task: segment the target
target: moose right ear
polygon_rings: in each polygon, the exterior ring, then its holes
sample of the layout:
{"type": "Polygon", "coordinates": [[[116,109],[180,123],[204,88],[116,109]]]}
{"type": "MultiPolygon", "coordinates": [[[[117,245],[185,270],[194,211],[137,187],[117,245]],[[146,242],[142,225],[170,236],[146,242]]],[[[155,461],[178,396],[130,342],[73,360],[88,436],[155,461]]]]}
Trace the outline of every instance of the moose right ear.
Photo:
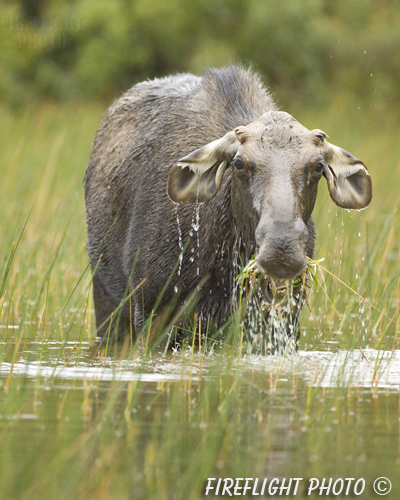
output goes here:
{"type": "Polygon", "coordinates": [[[172,202],[179,204],[186,204],[198,202],[205,202],[212,198],[220,188],[225,171],[234,156],[240,144],[234,131],[230,131],[223,137],[208,144],[194,151],[174,164],[169,173],[167,184],[167,193],[172,202]]]}

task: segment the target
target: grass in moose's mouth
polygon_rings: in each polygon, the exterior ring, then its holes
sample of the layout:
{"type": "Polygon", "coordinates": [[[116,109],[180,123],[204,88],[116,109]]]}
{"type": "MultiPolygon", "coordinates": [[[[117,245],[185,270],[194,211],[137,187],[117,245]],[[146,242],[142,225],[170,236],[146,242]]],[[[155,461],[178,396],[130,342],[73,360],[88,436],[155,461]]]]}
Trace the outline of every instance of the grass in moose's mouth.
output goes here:
{"type": "MultiPolygon", "coordinates": [[[[323,258],[316,260],[308,259],[306,270],[299,276],[293,279],[287,280],[274,280],[271,278],[264,278],[269,282],[272,293],[272,301],[265,305],[267,307],[273,303],[279,303],[284,299],[290,290],[296,289],[302,286],[306,286],[311,281],[318,286],[318,282],[316,276],[316,266],[325,259],[323,258]]],[[[240,287],[244,285],[246,281],[250,281],[250,285],[255,285],[259,280],[263,278],[263,274],[258,269],[255,256],[252,256],[249,262],[241,272],[236,279],[239,281],[240,287]]]]}
{"type": "Polygon", "coordinates": [[[331,203],[322,179],[314,215],[318,233],[316,255],[326,260],[308,265],[317,283],[309,279],[308,306],[302,309],[300,351],[294,356],[249,356],[241,343],[241,322],[232,322],[230,343],[215,344],[210,337],[201,339],[201,347],[195,347],[195,328],[179,351],[168,351],[151,342],[101,344],[95,337],[93,307],[85,246],[85,219],[82,178],[103,109],[95,106],[45,106],[26,110],[16,115],[0,109],[1,149],[0,218],[1,222],[0,259],[0,488],[4,498],[55,499],[202,498],[207,477],[365,477],[369,489],[376,477],[383,475],[391,479],[395,496],[399,490],[398,408],[400,377],[400,354],[398,350],[400,291],[399,276],[400,222],[396,203],[400,145],[397,139],[398,117],[387,112],[383,118],[372,113],[336,108],[324,113],[296,112],[308,128],[321,127],[337,143],[365,161],[374,181],[374,200],[364,212],[341,212],[331,203]]]}

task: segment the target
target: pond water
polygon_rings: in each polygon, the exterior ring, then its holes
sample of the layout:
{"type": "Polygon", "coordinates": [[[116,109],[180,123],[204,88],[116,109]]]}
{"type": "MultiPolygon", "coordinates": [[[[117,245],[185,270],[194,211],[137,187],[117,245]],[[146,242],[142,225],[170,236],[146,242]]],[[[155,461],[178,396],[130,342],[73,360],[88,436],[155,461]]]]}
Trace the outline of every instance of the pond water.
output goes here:
{"type": "MultiPolygon", "coordinates": [[[[1,446],[0,489],[3,498],[79,498],[92,499],[203,498],[208,484],[216,487],[218,478],[251,478],[255,497],[266,479],[264,497],[280,490],[268,490],[270,481],[276,477],[280,486],[285,478],[302,478],[295,496],[293,486],[287,498],[307,498],[310,480],[350,478],[349,495],[358,479],[364,479],[365,485],[361,498],[377,498],[372,486],[375,479],[384,476],[393,483],[388,498],[400,498],[400,444],[399,425],[400,352],[365,348],[348,351],[326,341],[288,357],[245,355],[236,349],[211,349],[206,353],[187,347],[180,350],[146,352],[145,348],[132,348],[128,342],[106,346],[98,341],[40,341],[34,336],[19,341],[18,333],[7,328],[8,335],[1,344],[2,360],[0,367],[0,424],[1,446]]],[[[316,497],[320,491],[317,487],[311,495],[316,497]]]]}

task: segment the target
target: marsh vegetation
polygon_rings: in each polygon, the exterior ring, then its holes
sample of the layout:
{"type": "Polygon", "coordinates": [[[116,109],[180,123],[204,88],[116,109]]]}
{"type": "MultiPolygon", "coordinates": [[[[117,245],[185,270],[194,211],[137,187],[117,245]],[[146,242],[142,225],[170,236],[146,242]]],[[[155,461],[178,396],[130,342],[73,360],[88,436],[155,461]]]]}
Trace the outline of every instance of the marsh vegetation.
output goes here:
{"type": "Polygon", "coordinates": [[[350,213],[335,208],[321,188],[314,213],[318,234],[316,257],[315,275],[301,319],[300,349],[297,354],[269,356],[250,355],[241,335],[241,323],[233,321],[229,335],[222,341],[204,337],[198,346],[196,329],[188,335],[180,350],[170,349],[143,334],[137,342],[128,337],[122,342],[100,342],[96,337],[88,262],[85,246],[85,217],[82,180],[94,136],[104,109],[103,105],[74,105],[43,105],[15,113],[3,108],[0,114],[1,148],[0,331],[0,490],[5,498],[49,499],[202,498],[207,477],[365,477],[368,492],[375,477],[386,476],[392,480],[394,497],[400,486],[399,407],[400,363],[398,341],[400,302],[399,265],[400,239],[397,184],[400,150],[397,137],[398,115],[342,104],[323,110],[288,109],[310,129],[317,124],[335,141],[364,160],[374,180],[374,200],[366,211],[350,213]]]}

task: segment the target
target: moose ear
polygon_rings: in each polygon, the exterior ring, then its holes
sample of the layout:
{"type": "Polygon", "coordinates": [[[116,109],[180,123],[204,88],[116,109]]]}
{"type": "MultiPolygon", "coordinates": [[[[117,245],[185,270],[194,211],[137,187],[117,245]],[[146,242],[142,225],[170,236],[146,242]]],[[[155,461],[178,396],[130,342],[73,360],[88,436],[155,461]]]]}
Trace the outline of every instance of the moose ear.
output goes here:
{"type": "Polygon", "coordinates": [[[325,164],[323,174],[327,180],[329,192],[332,199],[339,207],[347,209],[362,209],[368,206],[372,198],[372,184],[370,176],[365,166],[362,162],[346,151],[325,141],[324,151],[325,164]]]}
{"type": "Polygon", "coordinates": [[[205,202],[212,198],[220,188],[225,171],[235,154],[240,144],[235,133],[236,132],[230,131],[223,137],[208,144],[194,151],[174,164],[169,173],[167,184],[167,193],[172,202],[179,204],[186,204],[198,202],[205,202]]]}

